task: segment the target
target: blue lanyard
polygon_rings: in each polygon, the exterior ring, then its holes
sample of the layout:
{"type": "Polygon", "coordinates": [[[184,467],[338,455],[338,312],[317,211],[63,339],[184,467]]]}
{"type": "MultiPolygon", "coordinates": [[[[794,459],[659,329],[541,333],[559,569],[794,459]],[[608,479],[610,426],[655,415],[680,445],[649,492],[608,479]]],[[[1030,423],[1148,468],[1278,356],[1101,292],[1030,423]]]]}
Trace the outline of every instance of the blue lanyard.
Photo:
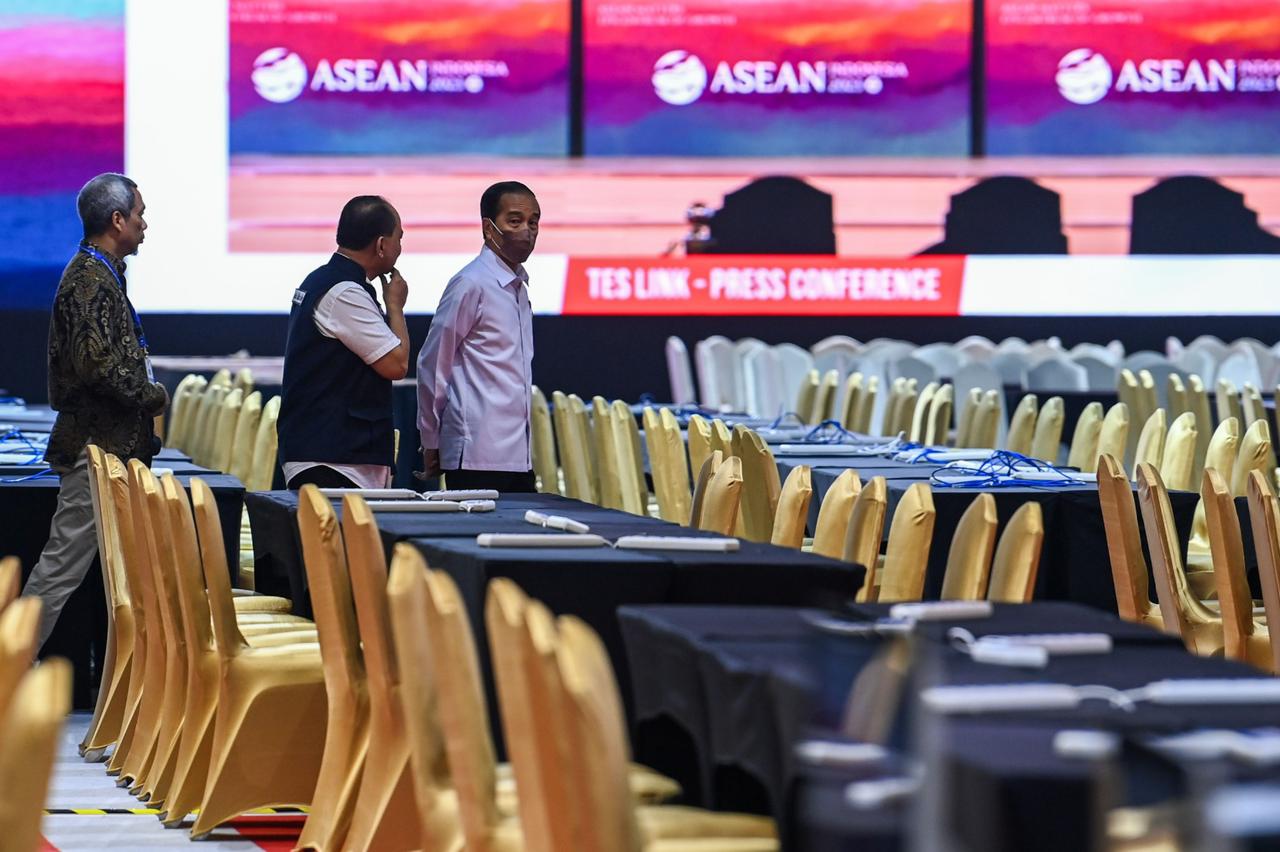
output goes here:
{"type": "Polygon", "coordinates": [[[81,246],[80,250],[101,262],[109,271],[120,288],[122,294],[126,300],[126,305],[129,309],[138,343],[144,352],[148,351],[148,343],[138,314],[128,299],[125,289],[124,281],[120,276],[114,264],[105,256],[91,246],[81,246]]]}

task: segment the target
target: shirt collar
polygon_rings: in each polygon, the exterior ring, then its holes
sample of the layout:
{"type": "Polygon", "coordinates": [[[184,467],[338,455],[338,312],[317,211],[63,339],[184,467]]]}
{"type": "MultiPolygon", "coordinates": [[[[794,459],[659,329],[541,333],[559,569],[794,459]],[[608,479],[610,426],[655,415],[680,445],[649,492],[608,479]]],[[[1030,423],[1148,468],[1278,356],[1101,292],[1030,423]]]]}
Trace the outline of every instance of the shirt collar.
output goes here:
{"type": "Polygon", "coordinates": [[[125,262],[109,251],[94,243],[84,238],[80,243],[81,249],[91,249],[97,252],[110,261],[114,266],[119,274],[123,277],[127,267],[125,262]]]}
{"type": "Polygon", "coordinates": [[[520,282],[527,285],[529,280],[528,272],[522,264],[514,271],[494,252],[486,245],[481,252],[480,257],[487,268],[493,275],[498,284],[505,287],[520,282]]]}

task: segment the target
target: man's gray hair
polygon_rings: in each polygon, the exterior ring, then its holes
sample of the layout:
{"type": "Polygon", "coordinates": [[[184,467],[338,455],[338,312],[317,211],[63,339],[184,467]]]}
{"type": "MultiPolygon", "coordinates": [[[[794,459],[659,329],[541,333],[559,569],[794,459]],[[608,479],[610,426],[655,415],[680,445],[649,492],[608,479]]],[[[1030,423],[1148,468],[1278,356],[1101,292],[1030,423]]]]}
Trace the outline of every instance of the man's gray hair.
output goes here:
{"type": "Polygon", "coordinates": [[[104,173],[93,178],[84,185],[77,196],[77,207],[86,238],[102,234],[110,227],[114,213],[119,211],[125,218],[129,216],[134,202],[136,183],[124,175],[113,173],[104,173]]]}

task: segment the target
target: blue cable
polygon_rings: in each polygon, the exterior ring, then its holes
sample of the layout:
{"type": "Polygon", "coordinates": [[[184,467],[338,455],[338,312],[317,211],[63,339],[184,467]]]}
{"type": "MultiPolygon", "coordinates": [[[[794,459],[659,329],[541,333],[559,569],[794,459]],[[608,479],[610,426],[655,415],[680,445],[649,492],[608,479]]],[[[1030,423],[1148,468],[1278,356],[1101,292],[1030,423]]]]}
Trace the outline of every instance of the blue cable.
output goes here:
{"type": "Polygon", "coordinates": [[[6,484],[19,483],[46,477],[59,475],[51,468],[47,468],[36,473],[31,474],[19,477],[5,478],[0,481],[6,484]]]}
{"type": "Polygon", "coordinates": [[[1046,462],[1006,450],[997,450],[976,468],[965,467],[954,462],[941,467],[930,474],[931,485],[948,488],[1055,488],[1064,485],[1086,485],[1066,471],[1046,462]],[[1024,480],[1013,478],[1020,472],[1054,473],[1060,480],[1024,480]],[[965,479],[948,478],[947,473],[961,474],[965,479]]]}

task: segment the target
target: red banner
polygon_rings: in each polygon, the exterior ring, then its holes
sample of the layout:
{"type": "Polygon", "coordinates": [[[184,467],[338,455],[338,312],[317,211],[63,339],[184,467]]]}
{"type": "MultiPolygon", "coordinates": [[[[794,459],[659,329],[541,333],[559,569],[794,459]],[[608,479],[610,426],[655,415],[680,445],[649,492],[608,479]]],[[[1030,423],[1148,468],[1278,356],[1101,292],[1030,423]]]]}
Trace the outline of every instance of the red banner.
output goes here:
{"type": "Polygon", "coordinates": [[[965,257],[934,257],[905,259],[845,258],[826,256],[718,256],[661,259],[639,258],[570,258],[563,307],[563,315],[737,315],[958,316],[965,266],[965,257]]]}

